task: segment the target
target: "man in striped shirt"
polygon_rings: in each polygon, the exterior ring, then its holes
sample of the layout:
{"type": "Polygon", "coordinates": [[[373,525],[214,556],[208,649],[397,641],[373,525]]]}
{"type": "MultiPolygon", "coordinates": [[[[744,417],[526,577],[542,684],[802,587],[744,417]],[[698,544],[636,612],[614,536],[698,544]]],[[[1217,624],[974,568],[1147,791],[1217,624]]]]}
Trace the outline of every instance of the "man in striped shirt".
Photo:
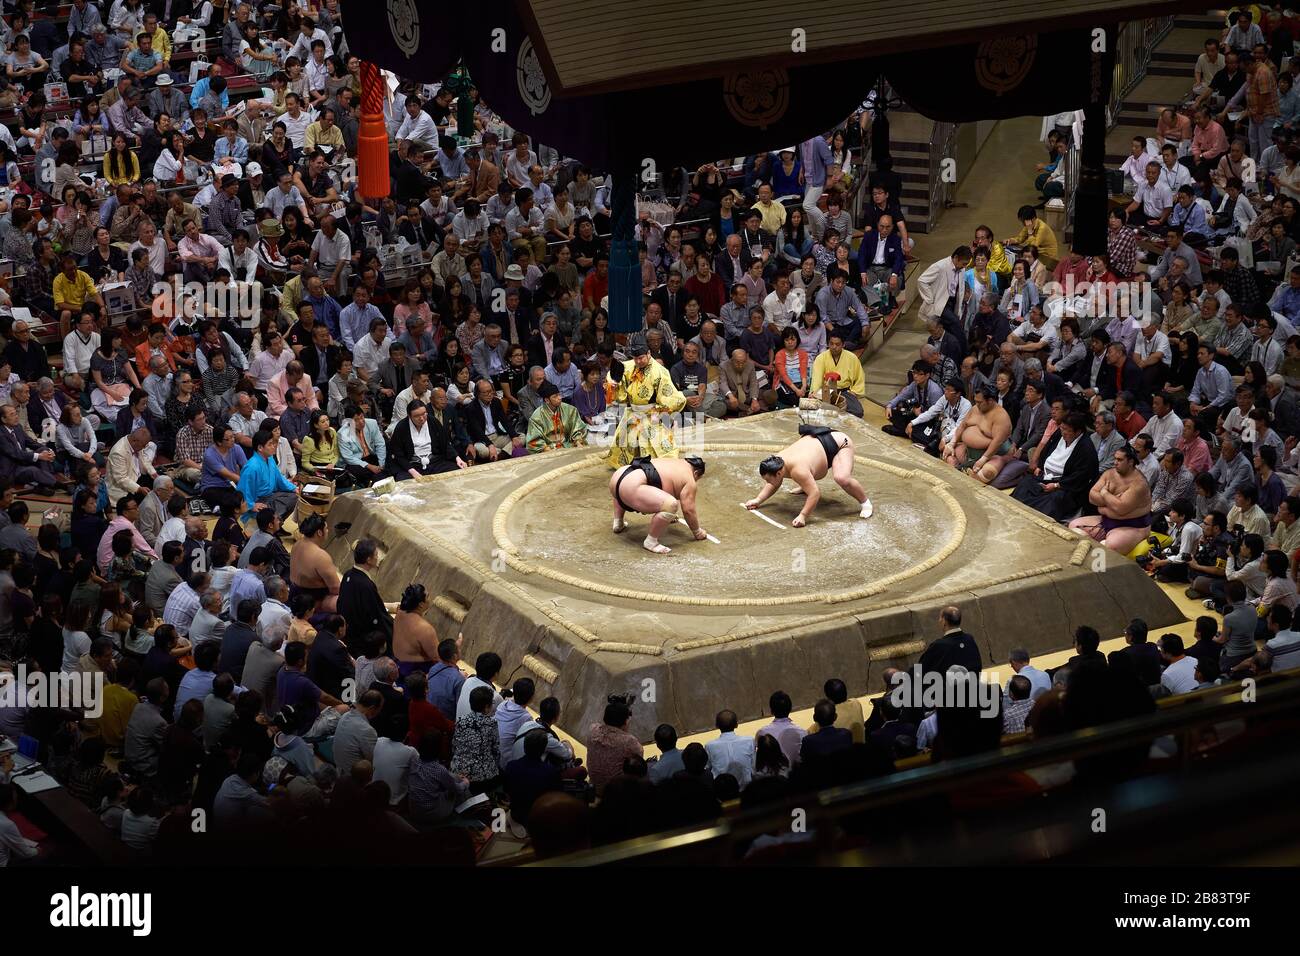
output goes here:
{"type": "Polygon", "coordinates": [[[1254,338],[1251,328],[1245,323],[1243,310],[1241,306],[1234,304],[1228,307],[1226,314],[1226,325],[1213,342],[1216,353],[1216,361],[1228,370],[1229,374],[1241,374],[1245,364],[1249,359],[1254,338]]]}
{"type": "Polygon", "coordinates": [[[1107,250],[1111,268],[1119,277],[1126,278],[1132,274],[1135,267],[1137,255],[1136,232],[1125,224],[1123,212],[1118,208],[1112,208],[1109,214],[1109,229],[1107,250]]]}
{"type": "Polygon", "coordinates": [[[1265,149],[1271,144],[1271,133],[1273,125],[1281,120],[1277,78],[1269,58],[1268,48],[1262,40],[1253,47],[1251,58],[1247,63],[1246,97],[1249,116],[1249,139],[1251,156],[1259,163],[1265,149]]]}

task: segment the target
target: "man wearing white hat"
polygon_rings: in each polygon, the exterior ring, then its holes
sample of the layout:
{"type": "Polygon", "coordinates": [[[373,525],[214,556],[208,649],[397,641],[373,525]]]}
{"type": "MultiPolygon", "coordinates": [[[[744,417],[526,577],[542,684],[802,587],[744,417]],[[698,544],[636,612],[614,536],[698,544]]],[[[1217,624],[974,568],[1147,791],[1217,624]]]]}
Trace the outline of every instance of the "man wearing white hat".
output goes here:
{"type": "Polygon", "coordinates": [[[253,161],[244,166],[243,177],[240,182],[238,196],[242,208],[246,210],[255,210],[264,207],[267,189],[261,165],[257,161],[253,161]]]}
{"type": "Polygon", "coordinates": [[[155,122],[160,114],[166,113],[172,117],[174,125],[180,125],[189,116],[189,106],[187,97],[175,87],[172,76],[165,71],[157,76],[155,87],[149,92],[144,104],[144,111],[155,122]]]}

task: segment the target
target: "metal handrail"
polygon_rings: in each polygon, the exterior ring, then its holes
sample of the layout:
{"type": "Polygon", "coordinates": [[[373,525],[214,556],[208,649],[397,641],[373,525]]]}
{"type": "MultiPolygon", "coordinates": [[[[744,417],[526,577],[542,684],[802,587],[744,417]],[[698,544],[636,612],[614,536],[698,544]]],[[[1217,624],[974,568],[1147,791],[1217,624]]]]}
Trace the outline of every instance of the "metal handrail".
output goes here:
{"type": "Polygon", "coordinates": [[[1069,150],[1064,160],[1066,164],[1064,175],[1064,200],[1066,205],[1065,220],[1068,226],[1072,226],[1074,221],[1075,202],[1081,161],[1080,149],[1077,144],[1073,144],[1069,150]]]}
{"type": "MultiPolygon", "coordinates": [[[[853,181],[850,194],[845,198],[844,207],[850,213],[854,224],[861,221],[867,193],[866,188],[870,178],[872,152],[871,146],[870,128],[862,138],[861,144],[856,150],[856,161],[853,168],[853,181]]],[[[897,197],[901,201],[901,197],[897,197]]]]}
{"type": "MultiPolygon", "coordinates": [[[[1116,54],[1113,68],[1110,98],[1107,105],[1106,134],[1116,126],[1123,102],[1146,76],[1155,47],[1164,39],[1173,27],[1175,17],[1171,16],[1128,21],[1121,24],[1116,37],[1116,54]]],[[[1077,144],[1073,144],[1066,158],[1067,163],[1064,183],[1065,223],[1067,232],[1073,228],[1080,159],[1077,144]]]]}
{"type": "Polygon", "coordinates": [[[1116,41],[1117,46],[1108,111],[1108,125],[1113,126],[1122,102],[1145,77],[1155,47],[1172,29],[1174,16],[1123,22],[1119,29],[1116,41]]]}
{"type": "Polygon", "coordinates": [[[927,212],[927,232],[933,231],[940,214],[952,198],[953,183],[945,180],[942,167],[944,160],[953,155],[953,146],[959,124],[943,122],[934,122],[929,145],[928,179],[930,194],[927,212]]]}

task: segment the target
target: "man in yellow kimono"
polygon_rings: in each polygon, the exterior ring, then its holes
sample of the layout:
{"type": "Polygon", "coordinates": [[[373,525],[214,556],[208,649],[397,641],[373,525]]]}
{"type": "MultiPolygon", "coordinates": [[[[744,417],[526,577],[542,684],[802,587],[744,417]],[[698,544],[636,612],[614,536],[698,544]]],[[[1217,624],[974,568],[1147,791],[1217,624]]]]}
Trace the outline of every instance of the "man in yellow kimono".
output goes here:
{"type": "Polygon", "coordinates": [[[828,349],[819,354],[813,364],[811,387],[812,394],[819,397],[824,385],[832,384],[840,390],[840,395],[845,401],[845,411],[860,418],[865,414],[861,402],[865,395],[865,376],[860,362],[852,352],[844,348],[844,337],[839,331],[832,331],[827,335],[828,349]]]}
{"type": "MultiPolygon", "coordinates": [[[[654,361],[644,343],[639,341],[628,348],[633,361],[624,364],[615,386],[613,402],[627,406],[614,433],[610,450],[604,460],[611,469],[617,469],[640,457],[657,458],[675,458],[680,456],[668,418],[685,407],[686,399],[673,385],[668,370],[654,361]]],[[[619,372],[619,366],[611,366],[611,377],[619,372]]]]}
{"type": "Polygon", "coordinates": [[[564,403],[557,387],[549,382],[545,382],[536,390],[543,401],[533,413],[528,422],[526,441],[529,452],[534,454],[569,447],[581,447],[586,445],[587,426],[579,414],[575,406],[564,403]]]}

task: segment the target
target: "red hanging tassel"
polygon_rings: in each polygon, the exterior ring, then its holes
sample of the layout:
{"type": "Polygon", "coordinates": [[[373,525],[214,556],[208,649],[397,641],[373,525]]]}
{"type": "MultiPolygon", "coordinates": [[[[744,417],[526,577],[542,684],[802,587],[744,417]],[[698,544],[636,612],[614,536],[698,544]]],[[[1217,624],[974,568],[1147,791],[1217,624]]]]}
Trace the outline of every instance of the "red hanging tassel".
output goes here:
{"type": "Polygon", "coordinates": [[[357,157],[358,179],[362,195],[368,202],[381,199],[390,194],[389,157],[388,135],[384,120],[383,106],[385,92],[383,78],[378,67],[367,61],[361,61],[362,92],[361,97],[361,115],[358,133],[357,157]]]}

